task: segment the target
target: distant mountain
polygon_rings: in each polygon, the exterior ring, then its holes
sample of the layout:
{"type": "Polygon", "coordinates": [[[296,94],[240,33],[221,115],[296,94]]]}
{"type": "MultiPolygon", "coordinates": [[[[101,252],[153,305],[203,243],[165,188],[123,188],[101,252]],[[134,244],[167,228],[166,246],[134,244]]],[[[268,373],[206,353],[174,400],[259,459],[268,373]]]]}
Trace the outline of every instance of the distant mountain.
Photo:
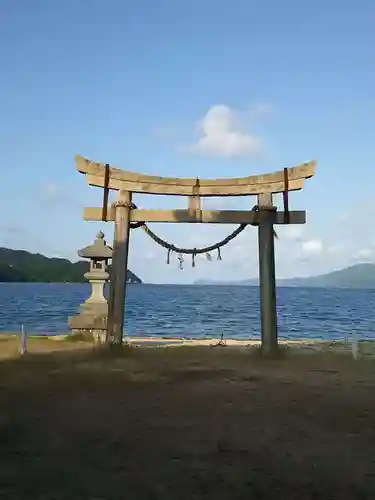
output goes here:
{"type": "MultiPolygon", "coordinates": [[[[49,258],[39,254],[35,254],[22,250],[16,250],[5,248],[0,248],[0,282],[51,282],[55,283],[62,282],[86,282],[84,275],[89,269],[89,261],[80,261],[73,263],[66,259],[56,258],[49,258]]],[[[127,275],[128,282],[135,283],[143,283],[135,274],[128,270],[127,275]]]]}
{"type": "MultiPolygon", "coordinates": [[[[343,288],[375,289],[375,264],[359,264],[323,275],[304,278],[281,279],[277,280],[277,286],[302,287],[320,287],[343,288]]],[[[238,281],[224,281],[198,280],[193,284],[200,285],[231,285],[254,286],[258,286],[259,283],[258,278],[238,281]]]]}

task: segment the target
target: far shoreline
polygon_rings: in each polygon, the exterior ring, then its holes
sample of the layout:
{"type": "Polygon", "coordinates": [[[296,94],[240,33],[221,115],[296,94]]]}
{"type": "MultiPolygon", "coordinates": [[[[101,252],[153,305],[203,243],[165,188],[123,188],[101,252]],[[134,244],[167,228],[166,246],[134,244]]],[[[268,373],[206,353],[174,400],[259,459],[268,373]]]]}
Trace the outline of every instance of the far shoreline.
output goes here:
{"type": "MultiPolygon", "coordinates": [[[[204,288],[213,288],[217,289],[234,288],[246,288],[259,289],[259,284],[233,283],[210,283],[204,284],[194,283],[154,283],[141,281],[141,283],[135,282],[130,282],[126,285],[134,285],[146,287],[148,286],[157,287],[181,287],[204,288]]],[[[375,287],[345,286],[321,285],[292,285],[282,284],[278,285],[276,282],[276,289],[293,289],[316,290],[328,290],[332,291],[336,290],[341,291],[375,292],[375,287]]],[[[86,281],[78,282],[65,282],[59,281],[55,282],[31,281],[0,281],[0,285],[90,285],[90,283],[86,281]]]]}

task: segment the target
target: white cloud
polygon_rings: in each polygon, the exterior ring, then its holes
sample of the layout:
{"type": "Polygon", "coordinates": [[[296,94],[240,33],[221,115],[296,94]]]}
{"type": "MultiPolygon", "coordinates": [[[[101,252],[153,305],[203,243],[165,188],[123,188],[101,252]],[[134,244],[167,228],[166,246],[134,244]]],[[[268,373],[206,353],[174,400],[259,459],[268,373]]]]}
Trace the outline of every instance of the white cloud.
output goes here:
{"type": "Polygon", "coordinates": [[[61,196],[61,191],[56,183],[50,183],[46,185],[45,185],[43,189],[43,193],[46,198],[51,199],[55,199],[61,196]]]}
{"type": "Polygon", "coordinates": [[[256,116],[268,116],[273,114],[274,112],[274,108],[269,103],[261,102],[251,107],[251,113],[256,116]]]}
{"type": "Polygon", "coordinates": [[[355,256],[356,260],[364,261],[369,262],[367,261],[372,262],[375,258],[375,249],[370,247],[366,248],[360,249],[357,255],[355,256]]]}
{"type": "Polygon", "coordinates": [[[306,254],[310,255],[314,255],[322,253],[323,249],[323,244],[321,240],[317,238],[315,238],[303,242],[301,246],[302,246],[302,251],[306,254]]]}
{"type": "Polygon", "coordinates": [[[65,187],[56,183],[51,182],[42,186],[41,191],[42,201],[46,201],[55,203],[58,202],[67,201],[69,198],[67,191],[65,187]]]}
{"type": "Polygon", "coordinates": [[[241,208],[238,208],[240,204],[238,198],[232,197],[207,197],[203,199],[202,208],[206,210],[235,210],[241,208]]]}
{"type": "Polygon", "coordinates": [[[345,249],[344,245],[340,244],[335,244],[327,248],[327,250],[326,250],[328,254],[339,254],[345,251],[345,249]]]}
{"type": "Polygon", "coordinates": [[[225,105],[219,104],[211,107],[203,118],[200,123],[200,128],[203,134],[193,146],[193,150],[205,154],[225,157],[246,156],[259,152],[261,145],[261,141],[259,137],[243,132],[238,121],[236,111],[225,105]]]}
{"type": "Polygon", "coordinates": [[[282,226],[276,229],[281,238],[292,241],[301,241],[302,238],[305,231],[305,229],[303,225],[285,225],[287,226],[282,226]]]}
{"type": "Polygon", "coordinates": [[[154,137],[160,139],[175,139],[178,135],[177,131],[175,127],[167,127],[159,126],[154,129],[153,132],[154,137]]]}
{"type": "Polygon", "coordinates": [[[150,251],[146,253],[145,253],[143,257],[146,260],[155,260],[158,256],[156,252],[154,251],[150,251]]]}
{"type": "Polygon", "coordinates": [[[67,204],[70,208],[72,207],[81,209],[82,205],[81,201],[76,197],[74,193],[69,190],[68,186],[58,183],[51,182],[41,186],[40,191],[40,196],[37,201],[40,203],[49,203],[49,207],[55,206],[59,206],[62,204],[67,204]]]}

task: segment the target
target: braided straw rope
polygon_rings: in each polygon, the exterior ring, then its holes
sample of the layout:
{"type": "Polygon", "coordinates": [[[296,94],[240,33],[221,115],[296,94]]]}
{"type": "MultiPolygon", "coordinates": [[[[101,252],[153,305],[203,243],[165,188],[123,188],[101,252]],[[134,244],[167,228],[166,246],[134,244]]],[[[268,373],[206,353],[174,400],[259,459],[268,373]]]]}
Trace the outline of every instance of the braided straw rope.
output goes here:
{"type": "MultiPolygon", "coordinates": [[[[217,250],[218,252],[218,260],[222,260],[221,257],[220,249],[235,238],[246,228],[248,224],[241,224],[231,233],[223,239],[215,244],[200,248],[188,248],[178,247],[161,238],[150,229],[145,222],[137,222],[135,223],[131,223],[131,228],[135,229],[141,227],[148,236],[156,243],[167,250],[168,250],[168,255],[167,262],[169,265],[170,257],[170,253],[173,252],[179,255],[180,267],[181,269],[183,261],[182,255],[192,255],[193,259],[192,264],[195,268],[195,256],[199,254],[206,254],[208,259],[211,260],[210,252],[217,250]]],[[[251,211],[258,211],[260,206],[254,205],[251,211]]],[[[136,205],[132,203],[131,209],[137,209],[136,205]]],[[[275,230],[273,235],[277,238],[275,230]]],[[[255,226],[258,224],[250,224],[255,226]]]]}

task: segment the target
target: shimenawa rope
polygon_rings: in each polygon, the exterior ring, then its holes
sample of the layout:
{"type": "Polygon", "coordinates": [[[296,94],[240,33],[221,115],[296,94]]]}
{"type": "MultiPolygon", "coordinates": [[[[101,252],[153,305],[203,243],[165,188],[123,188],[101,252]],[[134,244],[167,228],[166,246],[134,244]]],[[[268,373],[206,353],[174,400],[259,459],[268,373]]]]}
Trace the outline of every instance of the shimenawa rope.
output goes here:
{"type": "MultiPolygon", "coordinates": [[[[246,228],[248,224],[240,224],[235,230],[222,240],[212,245],[200,248],[188,248],[178,247],[161,238],[150,229],[145,222],[130,223],[131,228],[135,229],[141,227],[150,238],[156,243],[167,250],[167,264],[170,264],[170,256],[171,252],[176,253],[179,261],[179,266],[181,270],[183,267],[183,255],[192,255],[192,267],[195,267],[195,257],[199,254],[206,254],[207,260],[211,261],[212,259],[210,252],[217,250],[218,253],[217,260],[222,260],[220,249],[235,238],[246,228]]],[[[259,211],[259,205],[254,205],[251,211],[259,211]]],[[[136,205],[132,202],[131,209],[137,209],[136,205]]],[[[273,235],[277,238],[275,230],[273,235]]],[[[258,225],[253,223],[252,226],[256,226],[258,225]]]]}

